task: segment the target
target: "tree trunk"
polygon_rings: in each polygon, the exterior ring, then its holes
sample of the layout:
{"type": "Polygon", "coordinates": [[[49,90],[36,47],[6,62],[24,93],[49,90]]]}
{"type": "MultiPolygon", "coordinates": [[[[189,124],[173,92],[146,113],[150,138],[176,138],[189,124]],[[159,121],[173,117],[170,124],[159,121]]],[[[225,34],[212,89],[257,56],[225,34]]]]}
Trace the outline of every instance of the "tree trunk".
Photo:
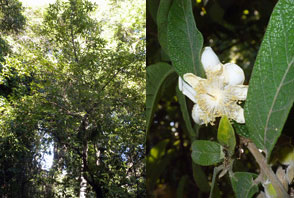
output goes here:
{"type": "MultiPolygon", "coordinates": [[[[84,160],[82,160],[81,175],[80,189],[80,193],[78,194],[80,194],[79,198],[86,198],[87,192],[87,181],[84,177],[83,174],[85,167],[84,160]]],[[[84,144],[83,153],[83,157],[84,155],[87,161],[88,155],[87,153],[88,149],[88,144],[86,144],[88,143],[84,144]]]]}
{"type": "Polygon", "coordinates": [[[100,186],[96,187],[98,186],[93,186],[93,188],[96,194],[96,198],[103,198],[103,196],[100,186]]]}

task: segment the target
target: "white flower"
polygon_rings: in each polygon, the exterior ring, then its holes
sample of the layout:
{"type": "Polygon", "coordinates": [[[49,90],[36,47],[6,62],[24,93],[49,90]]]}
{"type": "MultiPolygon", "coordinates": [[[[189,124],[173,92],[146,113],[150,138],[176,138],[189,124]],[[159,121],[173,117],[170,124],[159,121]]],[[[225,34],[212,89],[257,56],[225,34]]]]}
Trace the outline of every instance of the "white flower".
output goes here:
{"type": "Polygon", "coordinates": [[[210,47],[205,47],[201,57],[201,62],[206,73],[207,79],[202,78],[190,73],[183,75],[184,81],[180,76],[179,81],[179,88],[183,93],[185,95],[195,103],[192,112],[192,118],[198,125],[211,123],[213,125],[215,118],[220,117],[225,115],[239,123],[245,123],[244,112],[243,108],[237,104],[239,100],[246,100],[248,87],[247,85],[243,85],[245,78],[243,70],[237,65],[232,63],[221,64],[217,56],[210,47]]]}

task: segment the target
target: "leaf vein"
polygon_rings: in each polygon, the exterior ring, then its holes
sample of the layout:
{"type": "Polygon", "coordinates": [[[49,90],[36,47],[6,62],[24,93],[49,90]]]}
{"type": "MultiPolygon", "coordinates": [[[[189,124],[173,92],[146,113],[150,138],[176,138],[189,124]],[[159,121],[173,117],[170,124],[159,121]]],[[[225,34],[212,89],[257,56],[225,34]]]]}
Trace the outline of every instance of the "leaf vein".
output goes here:
{"type": "Polygon", "coordinates": [[[288,85],[289,84],[293,82],[294,82],[294,78],[284,83],[283,84],[282,86],[288,85]]]}
{"type": "Polygon", "coordinates": [[[270,118],[271,117],[274,106],[276,103],[277,98],[280,92],[280,90],[288,73],[290,69],[293,64],[294,60],[294,56],[291,61],[288,65],[282,78],[277,90],[276,91],[275,95],[273,99],[273,101],[268,114],[267,116],[266,123],[264,130],[264,145],[266,145],[266,134],[268,130],[268,126],[270,118]]]}
{"type": "Polygon", "coordinates": [[[278,109],[273,110],[272,113],[278,112],[281,111],[288,109],[288,106],[285,106],[285,107],[278,109]]]}

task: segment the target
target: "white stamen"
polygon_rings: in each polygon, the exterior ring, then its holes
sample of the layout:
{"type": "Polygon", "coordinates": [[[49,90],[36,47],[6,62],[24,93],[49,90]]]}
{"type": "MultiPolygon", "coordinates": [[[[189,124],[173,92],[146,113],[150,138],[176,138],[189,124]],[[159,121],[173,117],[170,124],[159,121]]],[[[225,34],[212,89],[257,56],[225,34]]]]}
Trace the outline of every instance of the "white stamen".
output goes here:
{"type": "Polygon", "coordinates": [[[198,124],[206,124],[210,123],[213,124],[216,118],[225,115],[239,123],[245,123],[244,112],[243,108],[237,104],[241,100],[245,100],[247,96],[248,86],[246,85],[242,85],[245,79],[243,70],[237,65],[230,63],[223,65],[220,62],[218,58],[210,47],[206,47],[203,52],[201,59],[203,65],[206,72],[207,79],[202,78],[190,73],[184,74],[183,79],[179,78],[179,87],[183,94],[190,98],[195,104],[192,111],[192,119],[198,124]]]}

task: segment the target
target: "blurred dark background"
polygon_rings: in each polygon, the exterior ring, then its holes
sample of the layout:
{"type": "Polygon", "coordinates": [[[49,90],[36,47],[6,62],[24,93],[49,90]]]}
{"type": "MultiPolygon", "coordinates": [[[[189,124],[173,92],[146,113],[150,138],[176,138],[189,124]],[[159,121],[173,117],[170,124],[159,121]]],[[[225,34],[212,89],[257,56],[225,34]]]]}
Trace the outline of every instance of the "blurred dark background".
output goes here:
{"type": "MultiPolygon", "coordinates": [[[[155,156],[156,163],[151,166],[147,161],[147,185],[149,197],[162,198],[184,197],[191,198],[189,197],[205,198],[209,196],[209,185],[212,177],[213,167],[201,167],[201,169],[196,177],[203,177],[198,184],[195,183],[192,168],[191,153],[190,148],[191,144],[186,131],[180,109],[176,95],[177,76],[174,76],[174,81],[165,87],[158,105],[151,128],[147,136],[147,155],[155,156]]],[[[204,46],[211,46],[223,63],[234,62],[244,69],[246,77],[245,85],[248,83],[255,59],[269,20],[272,11],[278,0],[208,0],[204,1],[200,0],[192,0],[194,14],[197,26],[204,38],[204,46]]],[[[166,62],[170,63],[169,59],[161,49],[157,36],[156,14],[159,3],[159,0],[147,0],[147,66],[159,62],[166,62]]],[[[236,150],[236,158],[234,166],[238,171],[249,171],[258,173],[258,167],[246,149],[245,154],[238,156],[238,147],[236,150]]],[[[223,197],[228,198],[234,196],[228,176],[225,176],[218,181],[218,187],[216,197],[223,197]]],[[[293,135],[294,112],[292,108],[282,134],[287,136],[291,139],[293,135]]],[[[216,133],[217,127],[207,126],[209,127],[201,127],[199,139],[213,139],[216,133]]],[[[188,107],[192,107],[193,104],[187,100],[188,107]]]]}

